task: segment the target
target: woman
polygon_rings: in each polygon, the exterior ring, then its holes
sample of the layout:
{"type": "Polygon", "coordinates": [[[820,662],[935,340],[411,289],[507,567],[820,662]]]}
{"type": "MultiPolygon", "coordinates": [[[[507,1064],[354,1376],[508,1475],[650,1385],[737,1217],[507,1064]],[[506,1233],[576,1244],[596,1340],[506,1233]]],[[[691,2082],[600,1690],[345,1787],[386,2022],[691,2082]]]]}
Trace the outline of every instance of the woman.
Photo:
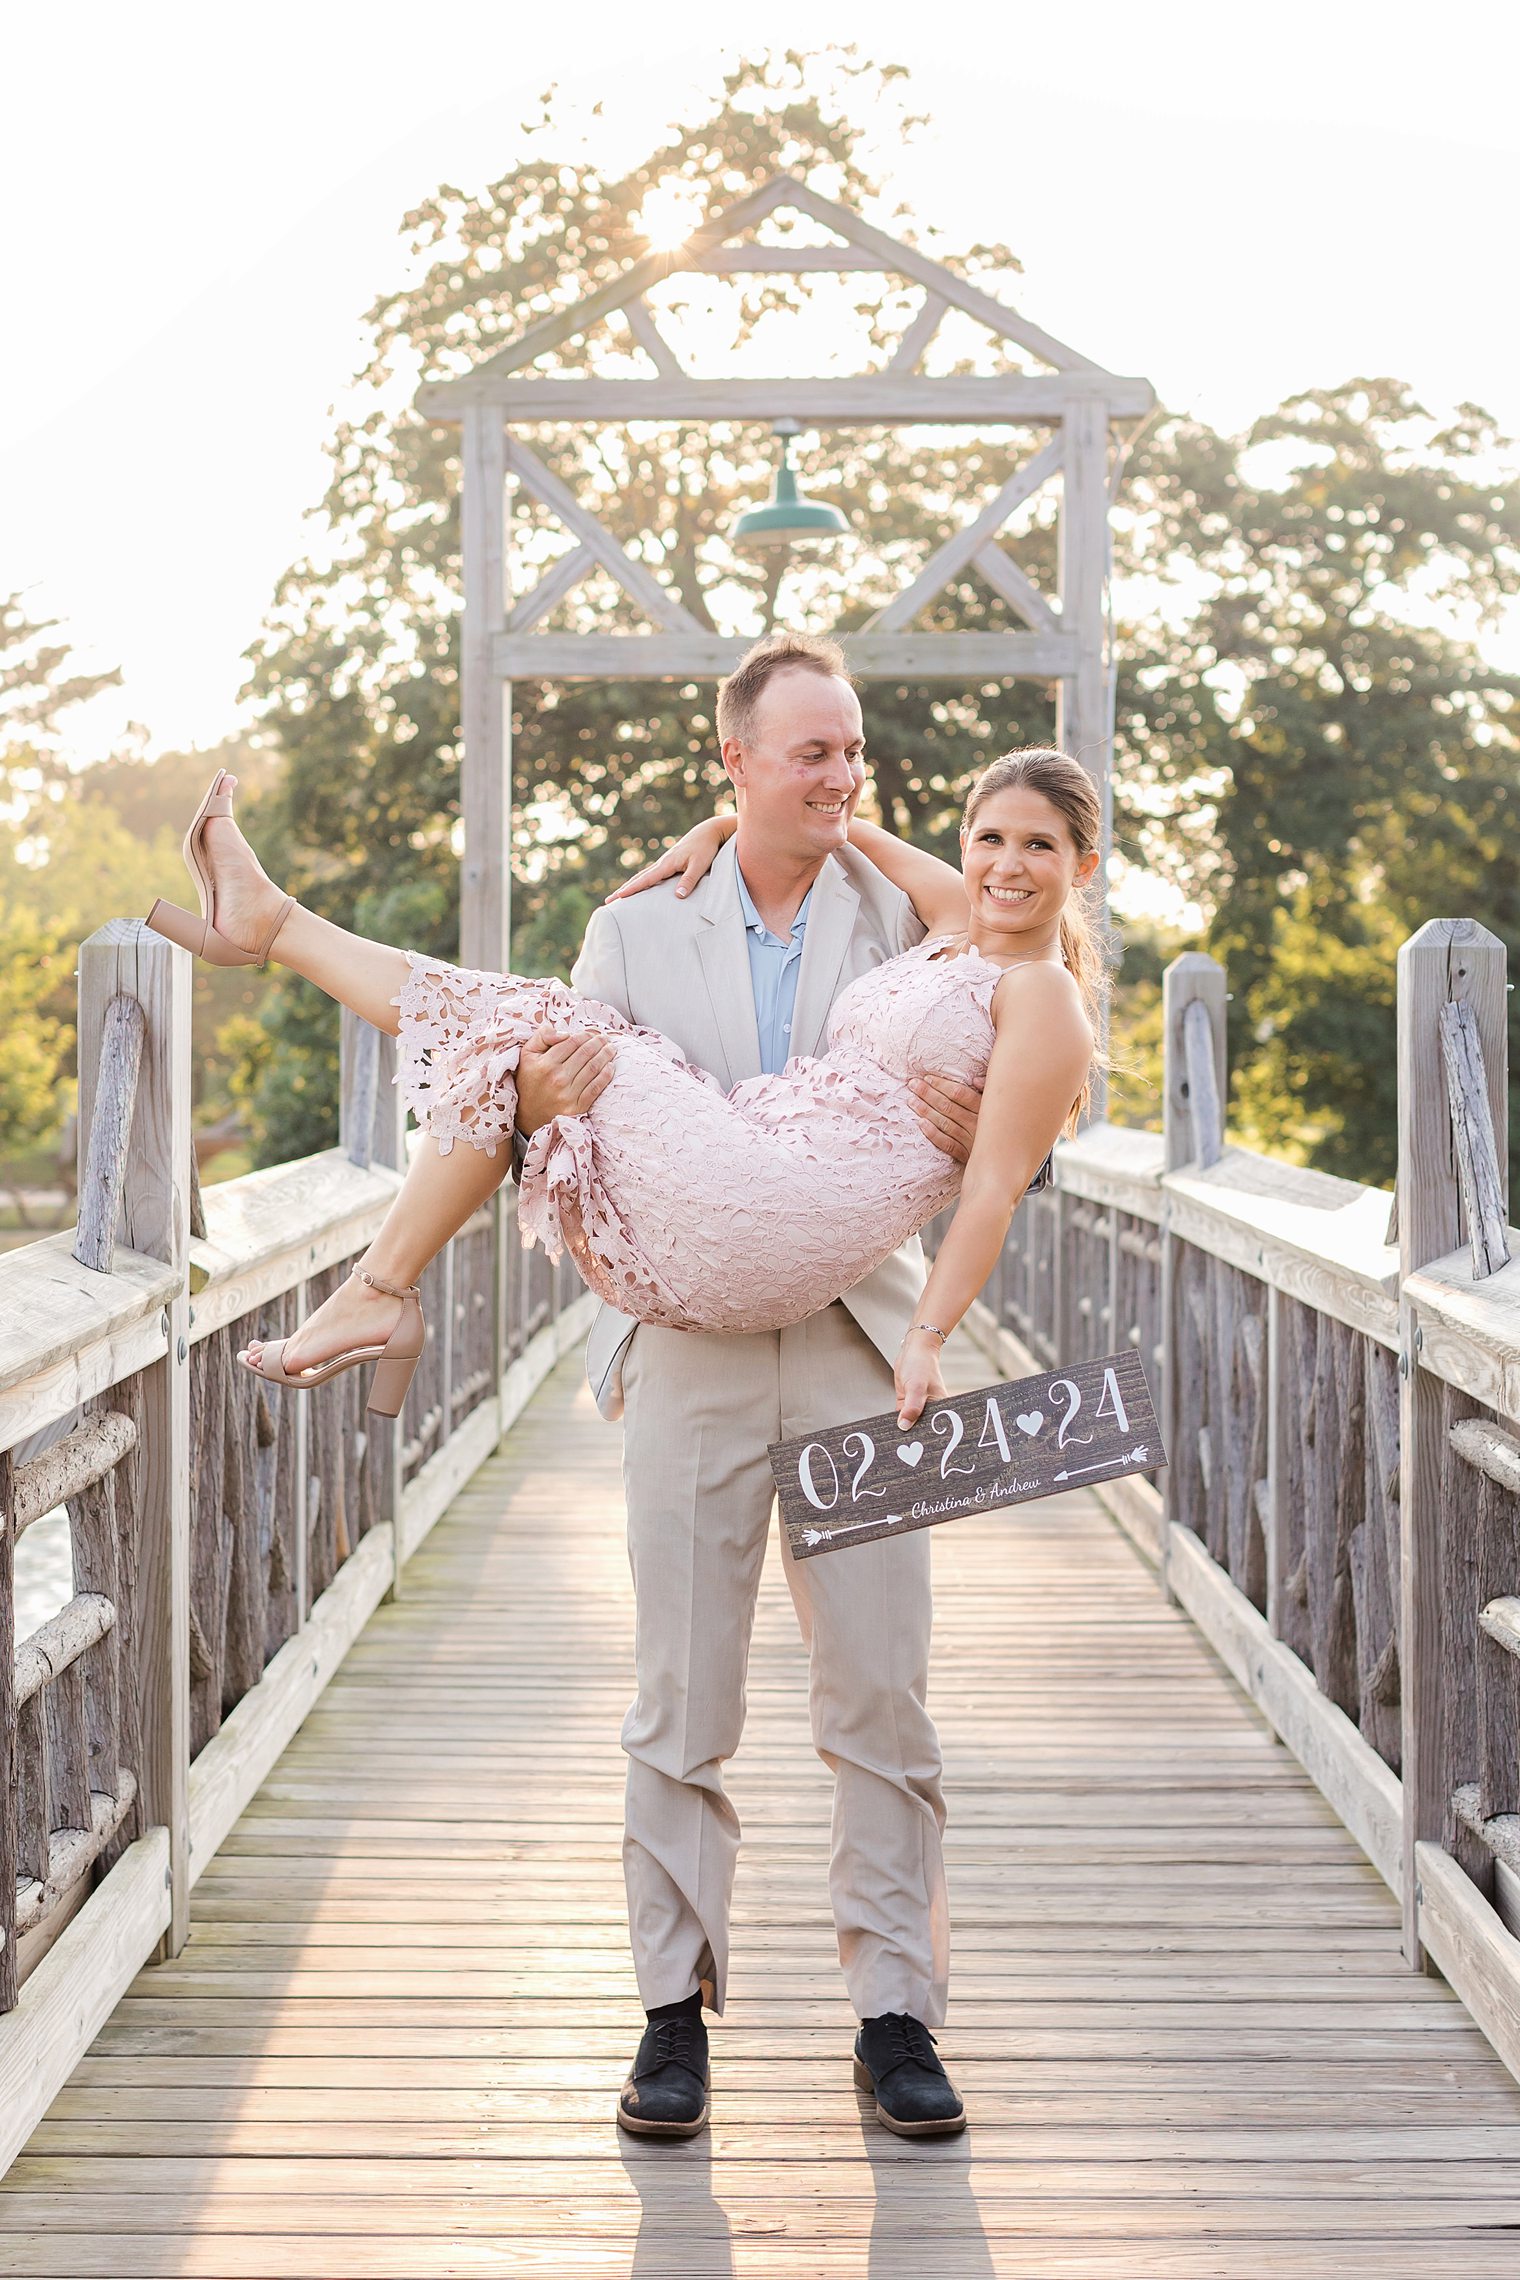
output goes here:
{"type": "MultiPolygon", "coordinates": [[[[231,820],[232,777],[216,778],[184,842],[201,895],[202,919],[157,903],[147,923],[218,963],[253,963],[272,955],[401,1040],[399,1082],[425,1133],[385,1223],[353,1277],[288,1340],[252,1343],[238,1358],[275,1385],[306,1389],[363,1360],[376,1363],[369,1406],[396,1415],[424,1340],[416,1277],[498,1183],[510,1162],[518,1052],[541,1029],[615,1038],[614,1076],[586,1116],[555,1119],[532,1137],[518,1210],[526,1238],[569,1248],[587,1284],[621,1311],[672,1327],[751,1332],[803,1319],[853,1285],[958,1193],[961,1199],[897,1358],[896,1388],[904,1426],[944,1391],[939,1351],[990,1274],[1012,1213],[1061,1130],[1071,1128],[1085,1103],[1099,1020],[1100,962],[1081,903],[1098,863],[1099,806],[1085,770],[1062,754],[1038,749],[992,762],[972,786],[961,830],[962,872],[858,820],[849,836],[909,898],[928,932],[923,944],[854,981],[833,1004],[826,1053],[724,1091],[664,1038],[556,982],[474,972],[356,938],[279,896],[231,820]],[[921,1131],[907,1084],[927,1068],[984,1084],[976,1141],[964,1172],[921,1131]]],[[[683,892],[709,865],[733,819],[705,822],[623,893],[683,871],[683,892]]]]}

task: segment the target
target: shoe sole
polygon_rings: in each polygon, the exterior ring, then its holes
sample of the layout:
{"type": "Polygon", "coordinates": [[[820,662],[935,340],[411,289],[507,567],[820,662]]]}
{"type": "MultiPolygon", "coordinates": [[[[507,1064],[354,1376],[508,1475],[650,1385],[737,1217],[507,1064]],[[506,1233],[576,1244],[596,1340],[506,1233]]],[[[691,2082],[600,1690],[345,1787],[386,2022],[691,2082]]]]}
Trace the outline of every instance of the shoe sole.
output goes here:
{"type": "Polygon", "coordinates": [[[649,2137],[678,2138],[692,2138],[708,2126],[709,2111],[706,2107],[699,2119],[690,2123],[644,2121],[627,2116],[620,2104],[616,2111],[618,2126],[629,2134],[649,2137]]]}
{"type": "Polygon", "coordinates": [[[858,2057],[853,2060],[854,2079],[857,2088],[873,2096],[876,2118],[890,2133],[905,2137],[947,2136],[960,2133],[966,2126],[965,2109],[950,2119],[909,2122],[894,2118],[875,2097],[875,2077],[858,2057]]]}

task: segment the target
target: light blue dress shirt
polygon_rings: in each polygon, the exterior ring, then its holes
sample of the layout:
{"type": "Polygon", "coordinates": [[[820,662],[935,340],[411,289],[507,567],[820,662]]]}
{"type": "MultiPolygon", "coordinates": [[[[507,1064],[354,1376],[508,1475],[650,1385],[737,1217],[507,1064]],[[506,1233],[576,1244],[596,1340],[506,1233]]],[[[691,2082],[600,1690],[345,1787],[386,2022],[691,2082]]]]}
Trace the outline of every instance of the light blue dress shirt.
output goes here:
{"type": "Polygon", "coordinates": [[[743,876],[735,866],[744,921],[763,1073],[777,1073],[792,1055],[791,1036],[800,963],[812,889],[804,899],[793,921],[790,943],[771,933],[758,913],[743,876]]]}

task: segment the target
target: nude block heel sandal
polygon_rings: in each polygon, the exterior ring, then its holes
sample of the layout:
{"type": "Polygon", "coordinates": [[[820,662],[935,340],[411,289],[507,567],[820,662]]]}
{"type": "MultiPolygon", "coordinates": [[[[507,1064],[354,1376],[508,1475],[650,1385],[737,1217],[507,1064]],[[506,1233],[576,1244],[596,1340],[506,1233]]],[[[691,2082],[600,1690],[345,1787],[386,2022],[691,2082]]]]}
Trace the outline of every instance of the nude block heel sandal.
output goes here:
{"type": "Polygon", "coordinates": [[[384,1345],[355,1348],[309,1368],[286,1372],[282,1354],[288,1340],[271,1341],[264,1348],[261,1364],[244,1363],[257,1377],[284,1390],[312,1390],[353,1366],[375,1364],[367,1402],[368,1411],[391,1419],[399,1415],[425,1343],[426,1331],[418,1286],[393,1286],[356,1265],[352,1277],[405,1302],[400,1319],[384,1345]]]}
{"type": "Polygon", "coordinates": [[[156,901],[146,920],[148,927],[215,966],[265,965],[275,940],[295,901],[287,895],[259,950],[247,951],[234,944],[216,928],[214,884],[202,843],[203,824],[212,816],[231,816],[232,796],[223,789],[228,771],[218,770],[191,822],[182,845],[182,856],[196,883],[200,907],[199,918],[162,899],[156,901]]]}

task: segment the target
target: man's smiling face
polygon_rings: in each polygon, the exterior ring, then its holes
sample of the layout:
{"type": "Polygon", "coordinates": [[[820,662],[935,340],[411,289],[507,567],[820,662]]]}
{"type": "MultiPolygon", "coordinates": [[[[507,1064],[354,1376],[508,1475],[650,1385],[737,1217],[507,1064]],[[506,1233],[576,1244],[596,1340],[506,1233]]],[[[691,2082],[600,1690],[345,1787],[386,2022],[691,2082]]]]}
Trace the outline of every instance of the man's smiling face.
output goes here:
{"type": "Polygon", "coordinates": [[[748,736],[725,741],[723,762],[735,786],[744,837],[775,859],[820,860],[846,842],[849,824],[864,782],[864,736],[861,709],[855,692],[845,679],[806,667],[791,666],[774,672],[757,695],[748,736]]]}

